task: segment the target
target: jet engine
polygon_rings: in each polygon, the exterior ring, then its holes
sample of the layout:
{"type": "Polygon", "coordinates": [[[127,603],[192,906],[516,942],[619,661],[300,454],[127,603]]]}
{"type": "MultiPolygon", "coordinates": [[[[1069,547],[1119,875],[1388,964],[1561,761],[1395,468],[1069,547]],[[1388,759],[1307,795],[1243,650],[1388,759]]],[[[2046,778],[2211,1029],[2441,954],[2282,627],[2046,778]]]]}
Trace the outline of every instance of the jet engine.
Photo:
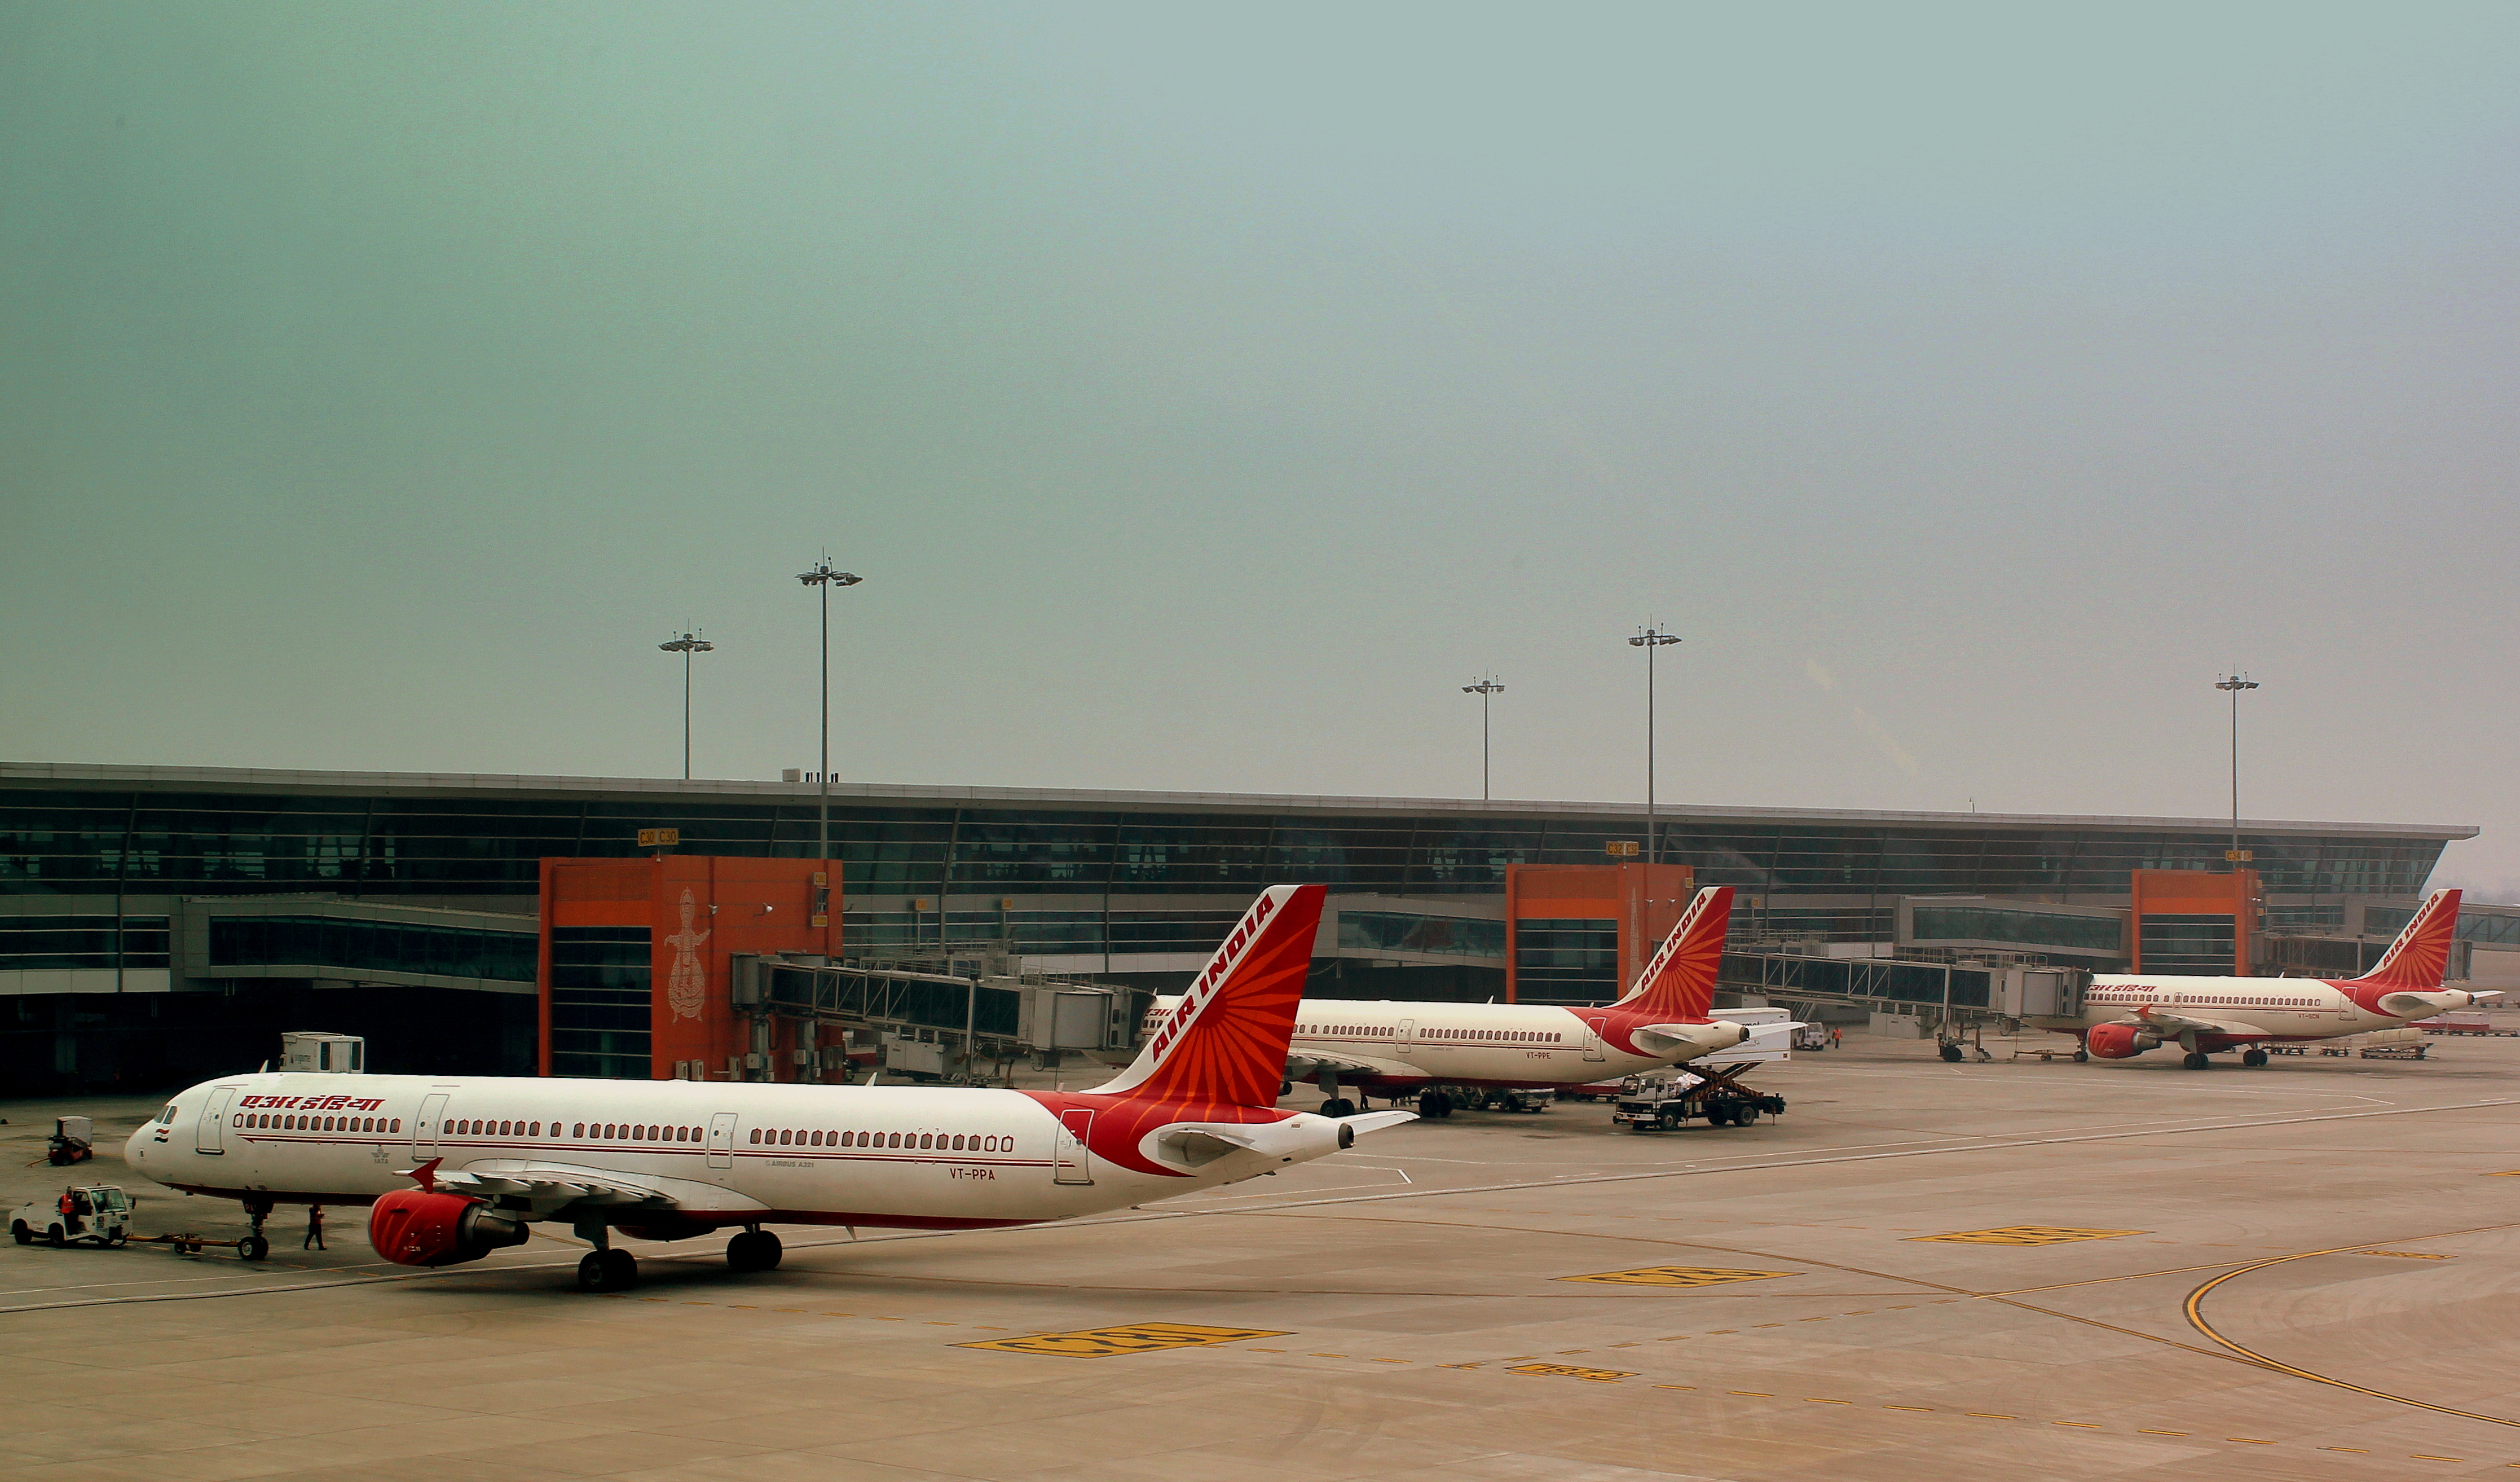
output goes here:
{"type": "Polygon", "coordinates": [[[373,1248],[386,1261],[413,1266],[437,1267],[479,1259],[494,1249],[525,1243],[529,1233],[521,1220],[492,1208],[485,1200],[441,1191],[413,1189],[389,1192],[377,1199],[370,1214],[369,1233],[373,1248]]]}
{"type": "Polygon", "coordinates": [[[2101,1058],[2127,1058],[2157,1047],[2163,1042],[2157,1037],[2128,1024],[2105,1024],[2091,1028],[2086,1037],[2086,1046],[2090,1055],[2101,1058]]]}

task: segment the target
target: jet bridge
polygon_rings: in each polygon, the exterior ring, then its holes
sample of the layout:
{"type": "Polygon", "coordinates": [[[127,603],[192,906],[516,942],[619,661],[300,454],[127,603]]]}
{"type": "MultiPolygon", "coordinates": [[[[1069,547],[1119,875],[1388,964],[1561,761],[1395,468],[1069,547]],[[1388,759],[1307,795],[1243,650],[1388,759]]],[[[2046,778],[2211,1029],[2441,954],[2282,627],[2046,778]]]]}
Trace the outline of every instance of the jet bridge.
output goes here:
{"type": "Polygon", "coordinates": [[[1080,1052],[1127,1051],[1135,1045],[1137,994],[1130,989],[1015,970],[1019,964],[1002,954],[913,959],[829,962],[808,957],[734,955],[729,988],[737,1010],[753,1020],[754,1051],[745,1057],[745,1079],[771,1079],[771,1045],[789,1042],[798,1079],[838,1081],[855,1068],[878,1067],[915,1078],[968,1080],[999,1077],[1017,1059],[1080,1052]]]}
{"type": "Polygon", "coordinates": [[[2052,964],[2035,953],[1947,953],[1924,949],[1906,959],[1828,957],[1815,943],[1752,942],[1726,951],[1718,974],[1718,989],[1804,1006],[1861,1008],[1870,1012],[1913,1016],[1949,1039],[1973,1022],[2079,1015],[2092,975],[2089,969],[2052,964]]]}

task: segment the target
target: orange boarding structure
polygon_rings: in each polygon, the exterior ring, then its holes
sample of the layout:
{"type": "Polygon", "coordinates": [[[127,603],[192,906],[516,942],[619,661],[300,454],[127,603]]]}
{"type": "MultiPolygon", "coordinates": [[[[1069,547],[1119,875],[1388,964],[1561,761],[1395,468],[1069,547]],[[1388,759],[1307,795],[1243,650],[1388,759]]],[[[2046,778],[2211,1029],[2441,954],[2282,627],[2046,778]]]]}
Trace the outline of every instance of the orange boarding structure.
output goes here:
{"type": "MultiPolygon", "coordinates": [[[[745,1079],[753,1022],[736,1010],[729,991],[733,954],[817,954],[836,958],[840,948],[838,866],[834,861],[667,855],[640,860],[546,858],[541,861],[539,1072],[546,1075],[647,1079],[745,1079]]],[[[758,1078],[776,1079],[775,1054],[758,1078]]]]}
{"type": "Polygon", "coordinates": [[[1623,863],[1603,865],[1508,864],[1506,883],[1507,939],[1506,1001],[1607,1003],[1624,994],[1684,912],[1695,889],[1694,870],[1688,866],[1623,863]],[[1598,966],[1590,970],[1587,991],[1572,1000],[1565,996],[1566,983],[1542,981],[1539,968],[1527,984],[1523,970],[1527,934],[1536,950],[1533,955],[1581,955],[1598,966]],[[1602,979],[1598,968],[1610,966],[1599,947],[1615,934],[1615,976],[1602,979]],[[1587,942],[1588,948],[1539,948],[1544,931],[1553,940],[1587,942]]]}
{"type": "Polygon", "coordinates": [[[2142,973],[2251,976],[2251,946],[2264,919],[2259,876],[2252,869],[2224,873],[2171,870],[2135,870],[2131,877],[2130,972],[2142,973]],[[2206,963],[2195,949],[2200,942],[2219,944],[2223,932],[2229,932],[2228,956],[2206,963]]]}

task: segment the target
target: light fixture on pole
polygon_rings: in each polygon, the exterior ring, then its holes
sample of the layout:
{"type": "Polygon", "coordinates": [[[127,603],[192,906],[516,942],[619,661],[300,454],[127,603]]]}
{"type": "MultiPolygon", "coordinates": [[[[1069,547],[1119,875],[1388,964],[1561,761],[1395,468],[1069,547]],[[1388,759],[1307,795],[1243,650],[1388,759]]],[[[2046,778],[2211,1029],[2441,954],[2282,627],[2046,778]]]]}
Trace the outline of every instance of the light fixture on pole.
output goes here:
{"type": "Polygon", "coordinates": [[[2237,780],[2237,746],[2236,712],[2237,697],[2240,692],[2260,688],[2259,684],[2235,672],[2217,681],[2215,688],[2228,693],[2230,697],[2230,800],[2231,835],[2227,861],[2235,873],[2242,864],[2248,862],[2251,853],[2240,848],[2237,780]]]}
{"type": "Polygon", "coordinates": [[[821,656],[818,841],[817,859],[830,859],[829,821],[830,767],[829,762],[829,595],[832,588],[856,585],[864,578],[832,567],[826,554],[816,566],[796,577],[802,583],[819,589],[821,611],[821,656]]]}
{"type": "Polygon", "coordinates": [[[713,651],[714,645],[698,637],[695,632],[685,632],[676,639],[658,646],[661,651],[681,653],[685,659],[685,676],[683,703],[684,781],[692,778],[691,705],[692,690],[692,655],[697,652],[713,651]]]}
{"type": "Polygon", "coordinates": [[[1490,798],[1489,767],[1489,697],[1494,694],[1503,693],[1506,688],[1490,675],[1479,682],[1462,687],[1463,692],[1479,695],[1482,701],[1482,800],[1490,798]]]}
{"type": "Polygon", "coordinates": [[[1658,626],[1649,625],[1626,641],[1631,645],[1644,650],[1648,663],[1647,763],[1647,837],[1645,843],[1645,856],[1648,863],[1659,863],[1655,827],[1654,695],[1653,655],[1656,649],[1684,642],[1680,637],[1659,631],[1658,626]]]}

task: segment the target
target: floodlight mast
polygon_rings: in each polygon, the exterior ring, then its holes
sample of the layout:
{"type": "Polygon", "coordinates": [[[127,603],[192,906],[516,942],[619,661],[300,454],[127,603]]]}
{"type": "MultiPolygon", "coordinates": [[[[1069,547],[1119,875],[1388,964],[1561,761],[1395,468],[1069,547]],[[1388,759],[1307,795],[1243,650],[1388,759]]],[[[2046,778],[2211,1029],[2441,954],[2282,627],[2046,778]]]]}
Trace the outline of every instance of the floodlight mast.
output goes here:
{"type": "Polygon", "coordinates": [[[1495,681],[1492,674],[1475,683],[1462,687],[1463,693],[1477,694],[1482,699],[1482,798],[1484,802],[1490,799],[1489,741],[1489,698],[1492,695],[1505,692],[1506,687],[1495,681]]]}
{"type": "Polygon", "coordinates": [[[1647,721],[1647,836],[1645,843],[1645,855],[1648,864],[1659,862],[1655,816],[1655,715],[1653,655],[1656,649],[1684,642],[1680,637],[1660,631],[1657,625],[1650,624],[1627,640],[1629,646],[1642,648],[1647,658],[1648,691],[1647,721]]]}
{"type": "Polygon", "coordinates": [[[2218,680],[2214,688],[2228,693],[2230,699],[2230,806],[2231,828],[2229,851],[2227,861],[2235,875],[2240,867],[2239,819],[2237,783],[2237,749],[2236,707],[2239,692],[2262,687],[2241,674],[2234,673],[2218,680]]]}
{"type": "Polygon", "coordinates": [[[819,589],[821,612],[820,749],[819,756],[818,860],[830,860],[829,827],[829,796],[830,777],[829,754],[829,596],[832,587],[850,587],[864,580],[858,575],[832,567],[826,553],[816,566],[797,576],[800,583],[819,589]]]}
{"type": "Polygon", "coordinates": [[[692,742],[691,720],[692,679],[691,659],[695,652],[713,651],[714,645],[698,637],[696,632],[687,631],[674,640],[658,645],[660,651],[680,652],[685,660],[683,707],[683,779],[689,781],[692,776],[692,742]]]}

